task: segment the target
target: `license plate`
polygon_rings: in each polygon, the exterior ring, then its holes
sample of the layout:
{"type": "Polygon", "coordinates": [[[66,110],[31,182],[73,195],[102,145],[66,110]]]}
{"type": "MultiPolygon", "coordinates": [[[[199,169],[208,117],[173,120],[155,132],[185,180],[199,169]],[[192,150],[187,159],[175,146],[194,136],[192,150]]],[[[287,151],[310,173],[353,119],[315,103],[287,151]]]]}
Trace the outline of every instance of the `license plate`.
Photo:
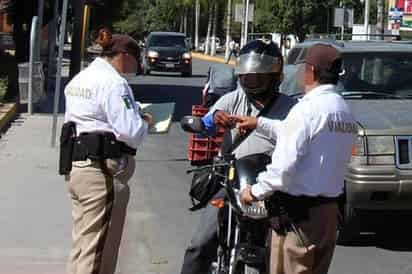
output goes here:
{"type": "Polygon", "coordinates": [[[175,64],[166,64],[166,68],[174,68],[175,66],[175,64]]]}

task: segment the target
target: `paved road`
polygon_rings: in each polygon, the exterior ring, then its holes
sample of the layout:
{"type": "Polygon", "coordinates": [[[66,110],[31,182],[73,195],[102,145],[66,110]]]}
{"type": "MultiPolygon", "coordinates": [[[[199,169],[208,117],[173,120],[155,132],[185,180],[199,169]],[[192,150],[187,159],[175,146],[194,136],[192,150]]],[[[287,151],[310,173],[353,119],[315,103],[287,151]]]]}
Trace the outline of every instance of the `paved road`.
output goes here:
{"type": "MultiPolygon", "coordinates": [[[[30,117],[22,115],[0,140],[0,167],[2,188],[0,192],[0,207],[2,211],[0,218],[0,273],[15,274],[64,274],[64,266],[70,243],[70,205],[66,194],[64,181],[56,175],[58,154],[56,149],[50,149],[49,142],[51,117],[47,115],[37,115],[30,117]]],[[[118,274],[178,274],[185,246],[189,243],[198,215],[189,213],[187,209],[190,205],[187,193],[190,178],[186,176],[185,171],[190,165],[185,159],[186,136],[175,122],[168,135],[151,135],[136,157],[137,171],[130,182],[132,195],[129,207],[118,267],[118,274]]],[[[364,235],[357,246],[338,246],[331,268],[330,273],[337,274],[355,273],[360,274],[412,274],[412,246],[410,234],[410,222],[402,222],[398,219],[384,219],[385,226],[396,227],[396,230],[387,229],[377,237],[373,235],[364,235]]],[[[138,77],[135,95],[139,100],[153,102],[176,101],[177,107],[174,121],[179,120],[181,116],[190,112],[190,105],[200,102],[200,91],[207,69],[207,63],[196,61],[194,65],[194,78],[189,78],[167,75],[161,75],[138,77]]]]}

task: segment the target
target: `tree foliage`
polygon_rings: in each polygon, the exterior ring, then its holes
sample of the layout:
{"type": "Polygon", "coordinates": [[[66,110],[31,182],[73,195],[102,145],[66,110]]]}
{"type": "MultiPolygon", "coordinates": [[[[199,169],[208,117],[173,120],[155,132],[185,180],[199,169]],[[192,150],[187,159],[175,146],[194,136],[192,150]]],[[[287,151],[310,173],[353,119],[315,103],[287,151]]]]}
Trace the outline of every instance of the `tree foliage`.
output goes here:
{"type": "MultiPolygon", "coordinates": [[[[301,41],[304,40],[305,36],[310,33],[322,33],[331,32],[331,28],[333,17],[333,8],[338,6],[343,1],[337,0],[261,0],[257,2],[256,19],[256,28],[263,32],[277,32],[287,34],[295,34],[301,41]]],[[[346,7],[355,7],[359,10],[360,1],[348,0],[343,2],[346,7]]]]}

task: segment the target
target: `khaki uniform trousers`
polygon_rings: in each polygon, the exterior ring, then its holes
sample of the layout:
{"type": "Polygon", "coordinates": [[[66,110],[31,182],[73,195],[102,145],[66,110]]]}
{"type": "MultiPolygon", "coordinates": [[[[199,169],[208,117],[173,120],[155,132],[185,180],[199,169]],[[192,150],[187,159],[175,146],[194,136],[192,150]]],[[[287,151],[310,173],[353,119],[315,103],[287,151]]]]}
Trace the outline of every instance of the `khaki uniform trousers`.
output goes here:
{"type": "Polygon", "coordinates": [[[309,209],[309,220],[295,224],[298,231],[304,242],[301,241],[294,232],[289,232],[285,235],[279,235],[273,230],[272,235],[270,273],[273,274],[327,274],[329,268],[336,244],[337,229],[338,221],[338,207],[336,203],[330,203],[317,206],[309,209]]]}
{"type": "Polygon", "coordinates": [[[105,160],[103,165],[98,162],[89,160],[74,162],[69,181],[68,190],[72,203],[72,218],[73,222],[72,235],[72,246],[67,265],[67,274],[112,274],[115,272],[119,248],[126,214],[126,210],[130,194],[127,182],[134,173],[135,165],[135,161],[133,156],[127,155],[117,159],[109,159],[105,160]]]}

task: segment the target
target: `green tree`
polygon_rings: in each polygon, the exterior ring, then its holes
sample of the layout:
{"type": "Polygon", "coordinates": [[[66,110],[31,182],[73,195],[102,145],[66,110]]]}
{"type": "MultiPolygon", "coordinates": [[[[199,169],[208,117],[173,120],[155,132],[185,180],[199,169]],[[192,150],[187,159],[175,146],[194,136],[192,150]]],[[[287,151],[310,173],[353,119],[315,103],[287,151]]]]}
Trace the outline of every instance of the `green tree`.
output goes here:
{"type": "MultiPolygon", "coordinates": [[[[261,0],[256,3],[257,8],[256,13],[256,20],[255,25],[258,30],[262,32],[277,32],[287,34],[295,34],[301,42],[304,40],[307,34],[312,33],[323,33],[330,32],[334,7],[338,7],[342,1],[338,0],[261,0]]],[[[359,1],[353,0],[347,0],[342,3],[348,7],[354,7],[358,10],[361,9],[359,1]]]]}

